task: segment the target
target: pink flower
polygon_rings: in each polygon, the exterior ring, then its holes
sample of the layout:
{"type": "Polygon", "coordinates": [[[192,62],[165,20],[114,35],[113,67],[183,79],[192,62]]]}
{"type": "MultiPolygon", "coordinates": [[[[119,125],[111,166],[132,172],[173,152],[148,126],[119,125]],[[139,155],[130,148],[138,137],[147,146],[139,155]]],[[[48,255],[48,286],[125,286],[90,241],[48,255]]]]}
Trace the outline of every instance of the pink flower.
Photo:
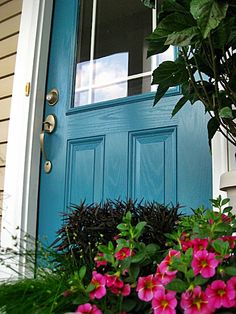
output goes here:
{"type": "Polygon", "coordinates": [[[181,300],[180,304],[183,310],[184,310],[184,314],[208,314],[213,313],[213,311],[209,305],[208,300],[206,293],[202,291],[200,286],[196,286],[193,290],[185,292],[181,295],[181,300]]]}
{"type": "Polygon", "coordinates": [[[194,252],[193,259],[191,265],[193,269],[194,273],[195,276],[199,274],[199,273],[205,278],[209,278],[215,275],[215,268],[218,266],[219,262],[215,257],[216,256],[214,253],[210,253],[206,250],[201,250],[195,253],[194,252]]]}
{"type": "Polygon", "coordinates": [[[177,270],[171,271],[165,262],[162,261],[160,265],[158,265],[155,275],[158,280],[159,283],[165,285],[171,282],[176,276],[177,270]]]}
{"type": "Polygon", "coordinates": [[[162,263],[165,263],[167,267],[168,266],[172,266],[171,265],[173,261],[173,257],[175,257],[179,258],[180,256],[180,252],[176,250],[170,249],[167,256],[163,259],[162,263]]]}
{"type": "MultiPolygon", "coordinates": [[[[217,212],[214,213],[214,214],[217,220],[220,218],[220,221],[224,223],[230,223],[232,219],[228,216],[224,214],[221,214],[217,212]]],[[[213,225],[212,224],[214,223],[214,219],[209,219],[209,224],[213,225]]]]}
{"type": "Polygon", "coordinates": [[[126,247],[123,248],[113,255],[115,256],[117,260],[123,260],[130,256],[131,256],[131,252],[130,248],[126,247]]]}
{"type": "Polygon", "coordinates": [[[98,298],[96,299],[101,299],[106,293],[106,289],[105,287],[106,281],[105,277],[101,274],[100,274],[95,271],[92,272],[93,278],[92,276],[91,284],[94,285],[94,290],[89,293],[91,299],[98,298]]]}
{"type": "Polygon", "coordinates": [[[109,288],[113,286],[117,288],[122,288],[124,286],[124,282],[118,277],[120,276],[114,275],[105,274],[104,276],[106,280],[106,286],[109,287],[109,288]]]}
{"type": "Polygon", "coordinates": [[[110,289],[111,292],[117,295],[128,296],[130,294],[131,290],[130,284],[124,284],[122,288],[117,288],[113,286],[110,289]]]}
{"type": "Polygon", "coordinates": [[[138,292],[138,295],[139,299],[147,302],[152,300],[155,292],[156,292],[159,287],[158,280],[157,278],[152,275],[148,275],[150,276],[143,277],[139,277],[138,280],[136,291],[138,292]]]}
{"type": "Polygon", "coordinates": [[[97,268],[101,266],[106,266],[107,264],[107,262],[104,258],[104,253],[98,253],[97,256],[95,256],[94,260],[97,268]]]}
{"type": "Polygon", "coordinates": [[[193,250],[195,254],[198,251],[207,249],[208,245],[208,239],[205,238],[205,239],[196,238],[191,241],[193,245],[193,250]]]}
{"type": "Polygon", "coordinates": [[[221,240],[225,242],[229,242],[229,246],[232,250],[233,249],[235,248],[236,236],[224,236],[220,237],[221,240]]]}
{"type": "Polygon", "coordinates": [[[176,312],[175,307],[176,309],[177,301],[175,297],[176,293],[177,292],[171,291],[165,293],[165,289],[163,286],[159,286],[156,292],[152,301],[152,307],[154,314],[175,314],[176,312]]]}
{"type": "Polygon", "coordinates": [[[180,241],[182,249],[183,252],[187,251],[187,249],[192,247],[192,243],[190,239],[190,235],[185,232],[183,232],[180,238],[180,241]]]}
{"type": "Polygon", "coordinates": [[[91,305],[90,303],[84,303],[86,304],[79,305],[75,312],[75,313],[84,314],[102,314],[101,310],[95,305],[91,305]]]}
{"type": "Polygon", "coordinates": [[[231,277],[228,281],[227,284],[227,285],[229,288],[234,290],[235,292],[234,305],[232,306],[236,307],[236,276],[231,277]]]}
{"type": "Polygon", "coordinates": [[[211,283],[211,285],[207,287],[206,292],[207,297],[208,295],[208,300],[209,304],[212,308],[217,309],[221,307],[224,307],[229,308],[234,306],[235,302],[234,300],[235,296],[235,291],[233,286],[229,284],[225,284],[225,282],[221,280],[215,280],[215,281],[211,283]]]}
{"type": "Polygon", "coordinates": [[[111,292],[117,295],[120,295],[127,296],[130,294],[131,290],[131,288],[129,284],[124,284],[124,283],[117,275],[113,275],[105,274],[106,282],[107,287],[109,288],[111,292]]]}

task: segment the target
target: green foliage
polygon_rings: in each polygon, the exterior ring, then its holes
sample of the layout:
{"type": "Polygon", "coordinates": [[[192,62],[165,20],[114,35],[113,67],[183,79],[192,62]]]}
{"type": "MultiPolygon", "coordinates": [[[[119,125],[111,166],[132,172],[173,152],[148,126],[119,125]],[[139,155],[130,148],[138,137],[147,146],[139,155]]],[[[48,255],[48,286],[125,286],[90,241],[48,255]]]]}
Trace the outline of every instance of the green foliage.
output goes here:
{"type": "Polygon", "coordinates": [[[236,145],[236,124],[234,120],[236,116],[236,112],[235,108],[236,102],[236,54],[235,50],[236,46],[236,5],[234,1],[222,0],[163,0],[158,14],[157,23],[157,27],[154,31],[147,39],[149,43],[148,56],[159,54],[167,50],[170,45],[177,47],[179,51],[179,57],[174,61],[166,61],[160,64],[153,72],[153,84],[158,84],[157,92],[155,97],[154,104],[158,103],[168,89],[173,86],[181,86],[183,96],[178,102],[173,110],[172,115],[174,115],[185,106],[188,101],[193,104],[199,101],[205,106],[205,111],[208,112],[211,118],[208,124],[208,138],[210,144],[213,137],[218,130],[234,145],[236,145]]]}
{"type": "MultiPolygon", "coordinates": [[[[147,314],[151,312],[153,302],[147,302],[139,292],[144,289],[148,290],[154,288],[149,280],[156,280],[152,283],[161,290],[176,292],[177,313],[182,313],[180,302],[182,293],[195,293],[197,287],[204,291],[216,280],[221,280],[228,284],[228,280],[236,278],[236,269],[235,252],[236,237],[232,235],[235,230],[235,218],[231,207],[227,205],[229,200],[220,198],[210,200],[217,211],[201,208],[193,210],[193,215],[179,217],[177,229],[168,232],[165,236],[169,241],[167,248],[163,249],[156,243],[144,243],[142,239],[150,227],[148,221],[142,221],[134,222],[134,216],[130,206],[123,214],[121,220],[117,225],[115,237],[101,244],[97,243],[94,250],[96,264],[89,265],[82,259],[77,260],[74,254],[64,254],[53,249],[47,249],[38,244],[38,266],[35,273],[35,278],[26,278],[9,282],[3,282],[0,286],[0,312],[7,314],[19,313],[40,314],[62,314],[74,312],[81,305],[87,303],[98,308],[105,314],[119,314],[123,311],[130,314],[147,314]],[[205,266],[209,269],[204,273],[205,266]],[[96,291],[97,296],[91,295],[96,291]]],[[[35,258],[35,253],[33,249],[23,256],[32,257],[32,262],[35,258]]],[[[219,313],[217,308],[214,313],[219,313]]],[[[156,231],[160,226],[156,225],[156,231]]],[[[156,297],[155,292],[152,298],[156,297]]]]}

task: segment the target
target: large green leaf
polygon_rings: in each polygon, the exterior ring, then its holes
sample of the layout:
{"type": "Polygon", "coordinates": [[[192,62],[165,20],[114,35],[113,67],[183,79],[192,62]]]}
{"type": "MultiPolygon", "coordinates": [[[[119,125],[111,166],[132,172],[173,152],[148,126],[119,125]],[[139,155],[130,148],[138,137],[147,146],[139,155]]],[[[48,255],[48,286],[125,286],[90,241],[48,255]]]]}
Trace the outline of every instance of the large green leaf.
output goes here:
{"type": "Polygon", "coordinates": [[[147,57],[149,57],[156,54],[162,53],[168,49],[170,45],[166,45],[165,42],[169,33],[169,32],[159,28],[156,28],[151,35],[150,35],[145,39],[148,41],[149,45],[147,55],[147,57]]]}
{"type": "Polygon", "coordinates": [[[163,88],[165,87],[169,87],[178,85],[188,80],[188,73],[187,71],[184,63],[178,61],[178,58],[175,62],[171,61],[166,61],[160,64],[158,68],[153,71],[153,84],[161,84],[163,88]]]}
{"type": "Polygon", "coordinates": [[[192,14],[186,13],[188,14],[184,14],[177,12],[167,15],[165,18],[164,17],[158,25],[158,28],[168,33],[177,32],[181,31],[192,26],[196,26],[196,22],[191,15],[192,14]]]}
{"type": "Polygon", "coordinates": [[[158,86],[154,101],[154,107],[160,99],[164,96],[168,89],[168,85],[166,88],[166,86],[162,86],[160,83],[159,86],[158,86]]]}
{"type": "Polygon", "coordinates": [[[172,117],[183,107],[188,100],[189,100],[187,96],[183,96],[177,103],[172,112],[172,117]]]}
{"type": "Polygon", "coordinates": [[[174,279],[173,281],[166,285],[166,288],[169,290],[173,290],[177,292],[181,292],[180,293],[185,291],[186,289],[187,291],[188,285],[188,284],[182,280],[177,278],[178,279],[174,279]]]}
{"type": "Polygon", "coordinates": [[[211,141],[213,137],[219,128],[219,124],[218,120],[214,117],[212,117],[208,122],[207,129],[208,127],[208,139],[209,145],[211,148],[211,141]]]}
{"type": "Polygon", "coordinates": [[[166,45],[185,46],[186,46],[190,45],[194,37],[196,37],[199,35],[199,31],[197,27],[195,26],[184,29],[178,32],[174,32],[168,35],[168,36],[165,42],[166,45]]]}
{"type": "Polygon", "coordinates": [[[222,118],[234,119],[233,118],[232,109],[229,107],[223,107],[225,108],[221,108],[219,112],[219,116],[222,118]]]}
{"type": "Polygon", "coordinates": [[[224,46],[230,39],[231,34],[233,29],[233,25],[235,24],[235,17],[229,17],[229,18],[222,20],[218,27],[212,32],[212,34],[213,44],[215,48],[224,48],[224,46]]]}
{"type": "Polygon", "coordinates": [[[211,30],[215,29],[225,17],[228,8],[228,4],[224,1],[210,0],[192,0],[190,6],[190,10],[193,16],[197,21],[197,23],[202,33],[203,37],[203,38],[207,38],[211,30]]]}
{"type": "Polygon", "coordinates": [[[177,12],[186,13],[187,11],[185,7],[181,4],[180,4],[175,0],[165,0],[164,2],[163,0],[162,7],[163,11],[168,12],[177,12]]]}

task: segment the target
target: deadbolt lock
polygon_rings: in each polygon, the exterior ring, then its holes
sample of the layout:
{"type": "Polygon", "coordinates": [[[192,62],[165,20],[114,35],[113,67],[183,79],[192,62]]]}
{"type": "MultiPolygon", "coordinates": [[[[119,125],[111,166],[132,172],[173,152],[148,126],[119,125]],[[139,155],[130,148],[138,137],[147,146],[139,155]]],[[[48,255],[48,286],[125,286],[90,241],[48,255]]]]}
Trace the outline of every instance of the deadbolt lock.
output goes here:
{"type": "Polygon", "coordinates": [[[46,99],[49,104],[49,105],[53,106],[54,105],[58,102],[59,98],[59,94],[58,90],[54,88],[55,89],[52,89],[48,94],[47,92],[46,99]]]}

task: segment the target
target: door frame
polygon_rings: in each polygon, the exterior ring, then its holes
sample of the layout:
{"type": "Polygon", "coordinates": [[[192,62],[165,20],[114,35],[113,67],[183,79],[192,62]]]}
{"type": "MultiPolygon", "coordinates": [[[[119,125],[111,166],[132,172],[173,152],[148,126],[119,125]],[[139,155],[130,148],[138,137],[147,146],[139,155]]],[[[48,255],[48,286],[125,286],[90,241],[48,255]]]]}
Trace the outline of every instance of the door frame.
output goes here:
{"type": "MultiPolygon", "coordinates": [[[[36,238],[38,195],[38,191],[40,156],[39,136],[42,126],[45,92],[45,85],[46,79],[50,29],[53,4],[53,0],[23,0],[22,12],[16,62],[15,74],[11,107],[8,141],[6,162],[5,183],[4,187],[5,193],[5,197],[3,207],[3,217],[1,235],[1,247],[12,247],[12,235],[17,235],[18,239],[25,232],[36,238]],[[25,87],[28,82],[30,83],[30,91],[29,96],[25,96],[25,87]]],[[[219,175],[228,170],[227,144],[224,138],[218,135],[213,144],[213,183],[213,197],[224,193],[219,191],[219,175]]]]}
{"type": "MultiPolygon", "coordinates": [[[[40,155],[39,136],[42,126],[48,54],[53,0],[23,0],[20,28],[13,86],[7,149],[4,189],[3,212],[1,234],[1,247],[13,247],[12,235],[16,235],[19,240],[26,232],[36,238],[37,210],[40,155]],[[30,91],[27,97],[25,90],[27,84],[30,84],[30,91]]],[[[4,275],[8,276],[7,270],[4,275]]]]}

